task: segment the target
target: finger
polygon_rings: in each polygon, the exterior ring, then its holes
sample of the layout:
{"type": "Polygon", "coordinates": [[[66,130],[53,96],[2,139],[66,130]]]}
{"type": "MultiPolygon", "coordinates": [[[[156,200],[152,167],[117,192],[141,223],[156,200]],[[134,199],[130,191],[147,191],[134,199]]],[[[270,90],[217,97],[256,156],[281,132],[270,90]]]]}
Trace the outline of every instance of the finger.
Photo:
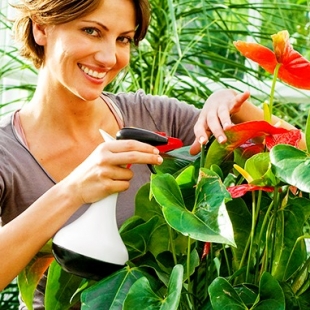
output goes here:
{"type": "Polygon", "coordinates": [[[199,153],[201,149],[201,145],[197,139],[195,139],[194,143],[190,146],[190,150],[189,151],[191,155],[195,155],[199,153]]]}
{"type": "MultiPolygon", "coordinates": [[[[224,132],[222,123],[218,115],[220,111],[216,111],[216,113],[209,113],[207,117],[207,122],[210,130],[215,137],[219,143],[223,143],[227,140],[226,136],[224,132]]],[[[224,116],[224,121],[225,123],[229,121],[225,120],[227,119],[227,116],[224,116]]],[[[230,119],[229,115],[228,118],[229,119],[230,119]]]]}
{"type": "Polygon", "coordinates": [[[248,100],[250,96],[250,92],[249,91],[245,91],[245,92],[238,94],[235,98],[235,102],[233,107],[230,113],[233,114],[239,111],[243,103],[248,100]]]}
{"type": "Polygon", "coordinates": [[[195,135],[196,138],[194,143],[202,144],[206,144],[208,141],[211,135],[208,125],[206,121],[206,117],[201,113],[194,127],[194,131],[195,135]]]}
{"type": "Polygon", "coordinates": [[[115,153],[124,152],[135,151],[154,154],[158,155],[159,153],[158,149],[155,147],[149,144],[134,140],[117,140],[115,141],[107,142],[103,142],[101,145],[105,148],[109,150],[110,152],[115,153]]]}
{"type": "MultiPolygon", "coordinates": [[[[219,124],[223,130],[224,131],[228,129],[232,126],[232,122],[230,112],[227,108],[223,107],[219,107],[218,112],[218,116],[219,124]]],[[[215,124],[216,128],[217,132],[218,130],[218,124],[215,124]]]]}
{"type": "Polygon", "coordinates": [[[162,157],[157,153],[159,153],[158,149],[143,143],[136,144],[135,141],[119,141],[120,143],[111,142],[103,143],[98,147],[100,154],[97,158],[99,165],[123,166],[127,166],[129,164],[147,164],[158,165],[162,163],[163,161],[162,157]],[[135,146],[138,150],[134,150],[135,146]]]}

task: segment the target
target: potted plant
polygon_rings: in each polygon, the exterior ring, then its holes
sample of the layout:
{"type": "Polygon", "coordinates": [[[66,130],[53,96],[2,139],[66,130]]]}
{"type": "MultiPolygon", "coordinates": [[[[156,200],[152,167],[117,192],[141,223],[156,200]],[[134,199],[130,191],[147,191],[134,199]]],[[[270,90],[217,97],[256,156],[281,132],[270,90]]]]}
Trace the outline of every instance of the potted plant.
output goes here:
{"type": "MultiPolygon", "coordinates": [[[[308,149],[310,151],[310,121],[305,130],[307,151],[299,150],[296,146],[301,137],[299,130],[288,130],[269,124],[272,108],[272,97],[275,87],[273,83],[270,102],[265,105],[265,121],[249,122],[236,125],[225,132],[228,139],[225,144],[220,144],[215,140],[203,147],[199,157],[188,158],[188,149],[184,148],[171,152],[150,182],[140,189],[136,197],[136,215],[126,221],[120,231],[129,252],[130,259],[125,268],[96,283],[66,273],[54,262],[50,265],[46,293],[46,309],[69,309],[70,302],[78,300],[81,293],[82,309],[135,309],[138,304],[141,309],[272,309],[305,309],[310,307],[310,260],[304,240],[310,236],[304,233],[304,225],[310,214],[310,174],[308,149]]],[[[246,56],[258,62],[268,71],[274,73],[274,82],[278,78],[299,88],[310,88],[310,63],[292,48],[286,30],[272,36],[274,43],[274,52],[256,43],[236,42],[236,47],[246,56]]],[[[20,288],[26,302],[31,306],[31,294],[39,278],[51,261],[49,255],[42,255],[41,259],[36,259],[19,277],[20,288]],[[32,281],[29,285],[29,275],[34,275],[32,281]]]]}

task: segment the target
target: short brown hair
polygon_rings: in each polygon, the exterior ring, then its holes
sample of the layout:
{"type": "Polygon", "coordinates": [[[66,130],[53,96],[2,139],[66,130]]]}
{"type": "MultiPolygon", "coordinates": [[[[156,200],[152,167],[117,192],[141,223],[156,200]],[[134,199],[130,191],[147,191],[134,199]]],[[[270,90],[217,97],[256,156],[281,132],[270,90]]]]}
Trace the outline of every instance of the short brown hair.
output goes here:
{"type": "MultiPolygon", "coordinates": [[[[19,14],[15,20],[13,26],[13,30],[16,41],[21,44],[20,53],[24,57],[32,61],[36,68],[38,68],[44,63],[44,48],[36,44],[32,31],[32,21],[34,18],[36,22],[43,25],[57,25],[66,23],[93,12],[99,5],[102,0],[22,0],[20,4],[13,5],[19,12],[19,14]]],[[[134,43],[137,47],[139,43],[146,35],[150,20],[150,8],[148,0],[132,0],[134,4],[136,12],[136,26],[137,26],[134,38],[134,43]]]]}

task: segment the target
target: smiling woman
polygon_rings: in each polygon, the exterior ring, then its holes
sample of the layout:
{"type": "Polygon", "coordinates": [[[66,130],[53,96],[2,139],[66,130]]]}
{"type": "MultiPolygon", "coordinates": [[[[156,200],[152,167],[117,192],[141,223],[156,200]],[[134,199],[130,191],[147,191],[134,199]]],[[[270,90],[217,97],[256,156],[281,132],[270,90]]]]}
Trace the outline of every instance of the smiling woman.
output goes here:
{"type": "MultiPolygon", "coordinates": [[[[21,46],[22,55],[33,62],[39,70],[36,91],[28,104],[2,120],[0,124],[0,148],[2,156],[0,163],[0,198],[2,227],[0,231],[0,264],[1,268],[0,289],[4,287],[24,269],[46,243],[68,221],[78,218],[77,210],[85,210],[90,204],[113,194],[127,191],[118,198],[118,224],[133,214],[134,193],[150,176],[147,166],[141,165],[129,169],[129,164],[144,164],[157,165],[163,162],[158,149],[148,144],[131,140],[104,142],[98,130],[103,130],[114,137],[119,129],[125,126],[143,127],[152,131],[166,132],[169,136],[176,135],[188,145],[194,141],[194,134],[184,131],[184,123],[188,123],[191,130],[199,113],[197,109],[174,99],[149,96],[140,91],[136,93],[114,95],[102,92],[105,88],[129,62],[131,41],[136,45],[143,39],[148,27],[150,14],[147,0],[56,1],[37,0],[20,2],[14,6],[18,12],[13,29],[16,39],[21,46]],[[132,180],[128,189],[135,170],[138,177],[132,180]]],[[[27,303],[27,308],[43,309],[43,294],[45,285],[43,277],[32,303],[32,294],[22,295],[22,299],[27,303]]],[[[52,260],[49,256],[46,265],[52,260]]]]}
{"type": "MultiPolygon", "coordinates": [[[[21,46],[22,55],[33,62],[39,72],[35,93],[28,104],[0,121],[0,198],[2,227],[0,231],[0,290],[19,274],[26,287],[27,294],[21,296],[24,303],[20,309],[30,308],[44,309],[44,272],[53,259],[46,244],[66,224],[75,220],[93,203],[117,193],[117,220],[119,225],[134,214],[134,203],[136,191],[150,179],[150,173],[146,165],[160,165],[163,160],[158,149],[151,145],[134,140],[104,141],[98,130],[103,130],[113,137],[122,127],[139,127],[178,138],[196,155],[201,149],[201,144],[207,141],[212,131],[219,141],[223,141],[222,125],[229,125],[231,112],[237,116],[241,106],[248,97],[248,93],[238,95],[234,92],[228,91],[214,97],[200,110],[174,98],[150,95],[141,90],[130,93],[109,93],[104,90],[129,63],[131,42],[137,45],[145,36],[149,24],[150,14],[148,0],[114,0],[86,1],[23,0],[14,6],[18,13],[13,29],[17,40],[21,46]],[[28,288],[29,270],[35,269],[35,284],[28,288]],[[47,251],[48,255],[43,264],[40,259],[47,251]],[[42,275],[42,280],[35,290],[42,275]]],[[[248,117],[259,117],[263,114],[254,113],[243,113],[248,117]]],[[[248,101],[245,106],[248,110],[251,105],[248,101]]],[[[55,309],[53,302],[50,309],[55,309]]]]}
{"type": "MultiPolygon", "coordinates": [[[[14,25],[15,38],[22,43],[21,55],[32,60],[37,68],[40,67],[44,58],[44,50],[43,46],[38,45],[32,34],[32,24],[34,20],[37,24],[50,25],[58,25],[70,22],[94,11],[99,6],[102,1],[98,0],[93,1],[89,0],[83,1],[70,1],[70,5],[68,5],[67,1],[35,1],[27,2],[14,6],[19,10],[20,14],[14,25]]],[[[150,17],[149,5],[148,1],[139,1],[135,0],[133,2],[135,9],[136,20],[135,21],[135,34],[133,40],[136,46],[145,37],[149,23],[150,17]]]]}

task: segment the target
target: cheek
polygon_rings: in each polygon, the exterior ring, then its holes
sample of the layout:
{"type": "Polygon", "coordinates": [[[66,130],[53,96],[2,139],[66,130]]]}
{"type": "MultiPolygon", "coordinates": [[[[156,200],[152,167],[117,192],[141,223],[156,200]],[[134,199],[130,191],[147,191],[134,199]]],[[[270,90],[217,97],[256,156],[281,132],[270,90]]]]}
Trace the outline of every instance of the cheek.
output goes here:
{"type": "Polygon", "coordinates": [[[122,69],[128,65],[130,60],[130,57],[131,53],[130,48],[122,50],[121,51],[119,54],[118,52],[118,58],[117,56],[118,62],[118,66],[121,70],[122,69]]]}

